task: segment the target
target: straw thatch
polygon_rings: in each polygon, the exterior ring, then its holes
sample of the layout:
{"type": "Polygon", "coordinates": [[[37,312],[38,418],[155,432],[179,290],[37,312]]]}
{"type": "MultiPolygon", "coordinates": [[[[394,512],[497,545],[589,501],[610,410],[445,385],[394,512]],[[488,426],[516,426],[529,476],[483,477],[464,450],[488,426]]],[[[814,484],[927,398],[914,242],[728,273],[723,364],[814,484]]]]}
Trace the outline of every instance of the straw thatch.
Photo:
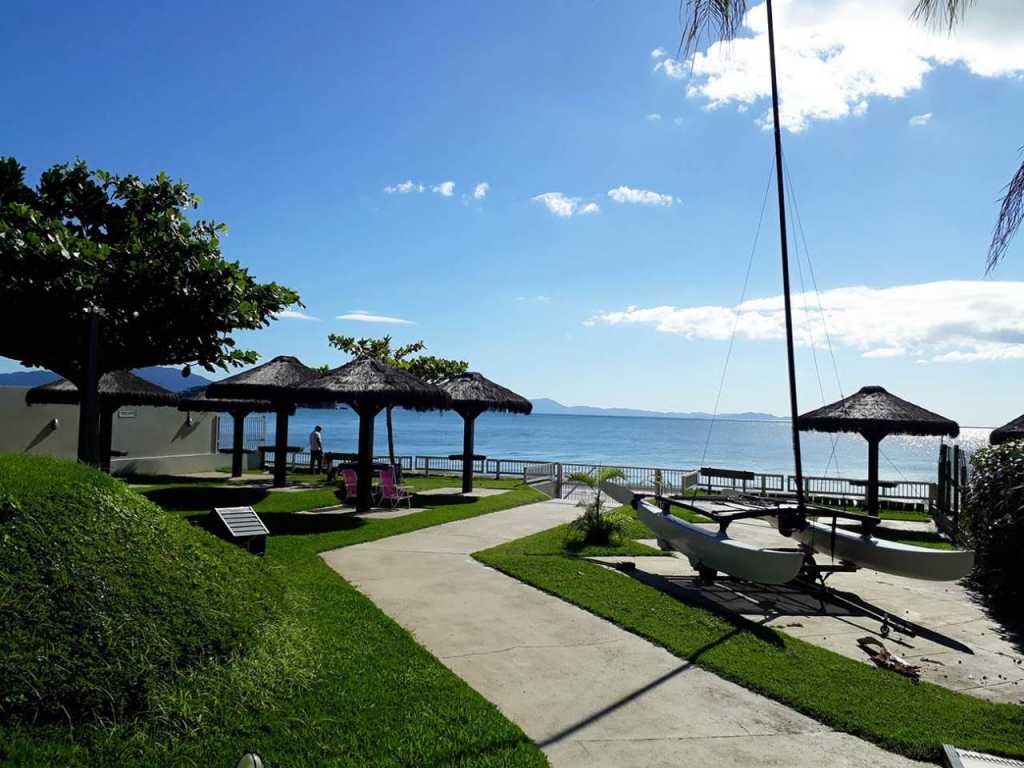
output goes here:
{"type": "Polygon", "coordinates": [[[1024,440],[1024,415],[1023,415],[992,431],[990,435],[989,441],[991,445],[997,445],[1008,442],[1018,440],[1024,440]]]}
{"type": "Polygon", "coordinates": [[[448,394],[452,402],[452,408],[457,411],[468,411],[472,412],[493,411],[522,414],[531,414],[533,404],[525,398],[475,372],[467,372],[447,378],[437,385],[448,394]]]}
{"type": "Polygon", "coordinates": [[[409,372],[369,358],[359,358],[297,386],[294,393],[298,402],[309,403],[340,402],[348,404],[357,410],[364,409],[378,410],[390,406],[418,410],[442,409],[450,405],[448,395],[438,387],[424,382],[409,372]]]}
{"type": "Polygon", "coordinates": [[[867,386],[850,396],[802,415],[797,420],[801,430],[825,432],[853,432],[880,437],[890,434],[955,437],[960,433],[957,423],[893,395],[880,386],[867,386]]]}
{"type": "Polygon", "coordinates": [[[226,413],[239,412],[270,412],[276,410],[277,406],[269,400],[255,400],[236,398],[220,398],[210,397],[204,389],[180,397],[178,403],[178,409],[182,411],[226,413]]]}
{"type": "Polygon", "coordinates": [[[300,384],[317,375],[317,371],[306,366],[296,358],[291,356],[278,356],[263,364],[211,384],[207,388],[206,393],[210,398],[271,400],[276,402],[290,399],[292,391],[300,384]]]}
{"type": "MultiPolygon", "coordinates": [[[[101,406],[115,408],[128,405],[141,406],[147,405],[160,406],[172,406],[177,404],[177,395],[128,371],[119,371],[104,374],[100,377],[98,385],[98,399],[101,406]]],[[[35,387],[26,393],[26,401],[29,405],[38,404],[78,404],[81,398],[77,386],[66,379],[59,380],[35,387]]]]}

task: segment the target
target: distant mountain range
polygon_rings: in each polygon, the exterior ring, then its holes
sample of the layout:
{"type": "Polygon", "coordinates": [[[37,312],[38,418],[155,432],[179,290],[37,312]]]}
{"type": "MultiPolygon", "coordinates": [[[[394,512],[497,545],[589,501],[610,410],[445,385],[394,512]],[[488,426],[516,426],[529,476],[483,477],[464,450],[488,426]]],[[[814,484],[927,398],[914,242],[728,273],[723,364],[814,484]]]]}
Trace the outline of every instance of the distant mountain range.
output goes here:
{"type": "Polygon", "coordinates": [[[690,419],[711,419],[711,418],[748,421],[785,420],[784,418],[768,413],[755,412],[721,413],[716,416],[705,412],[687,412],[655,411],[626,408],[604,408],[589,406],[567,406],[548,398],[531,399],[534,407],[533,414],[602,416],[690,419]]]}
{"type": "MultiPolygon", "coordinates": [[[[189,377],[183,377],[180,370],[172,367],[153,366],[134,370],[135,374],[150,382],[173,392],[178,392],[207,386],[212,381],[194,372],[189,377]]],[[[43,370],[31,370],[8,373],[0,373],[0,386],[23,386],[32,387],[51,382],[61,377],[52,372],[43,370]]]]}

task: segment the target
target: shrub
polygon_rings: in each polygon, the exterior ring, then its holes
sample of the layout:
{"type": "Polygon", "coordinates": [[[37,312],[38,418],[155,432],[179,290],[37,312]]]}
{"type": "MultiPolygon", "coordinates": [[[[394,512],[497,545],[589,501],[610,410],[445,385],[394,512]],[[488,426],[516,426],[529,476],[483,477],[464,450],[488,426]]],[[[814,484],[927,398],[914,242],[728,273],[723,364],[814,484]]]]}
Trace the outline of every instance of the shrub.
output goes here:
{"type": "Polygon", "coordinates": [[[146,708],[150,694],[187,670],[244,650],[247,640],[275,611],[282,592],[263,562],[163,511],[119,481],[84,466],[39,456],[0,455],[0,622],[5,646],[0,658],[0,719],[84,721],[119,721],[146,708]]]}
{"type": "Polygon", "coordinates": [[[976,552],[975,583],[989,596],[992,606],[1011,615],[1018,621],[1024,619],[1024,549],[1024,442],[1013,442],[980,450],[971,458],[973,470],[968,493],[963,524],[976,552]]]}
{"type": "Polygon", "coordinates": [[[625,516],[607,513],[605,509],[607,505],[601,485],[624,476],[621,470],[614,468],[600,468],[594,473],[573,473],[569,479],[587,486],[594,492],[592,499],[579,503],[584,509],[584,513],[569,524],[569,532],[580,535],[582,544],[606,545],[621,534],[628,518],[625,516]]]}

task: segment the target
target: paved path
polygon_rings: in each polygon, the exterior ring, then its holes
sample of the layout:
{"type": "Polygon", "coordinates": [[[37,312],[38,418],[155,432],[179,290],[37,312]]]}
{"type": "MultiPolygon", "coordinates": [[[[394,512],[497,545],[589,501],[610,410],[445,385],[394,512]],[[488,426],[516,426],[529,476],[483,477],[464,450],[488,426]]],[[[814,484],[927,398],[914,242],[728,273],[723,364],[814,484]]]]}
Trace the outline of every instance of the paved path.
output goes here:
{"type": "Polygon", "coordinates": [[[579,513],[573,505],[552,500],[324,553],[326,562],[414,635],[416,639],[516,723],[543,748],[553,766],[619,767],[760,765],[866,767],[917,765],[852,736],[833,731],[793,710],[725,681],[608,622],[479,564],[468,554],[569,521],[579,513]]]}

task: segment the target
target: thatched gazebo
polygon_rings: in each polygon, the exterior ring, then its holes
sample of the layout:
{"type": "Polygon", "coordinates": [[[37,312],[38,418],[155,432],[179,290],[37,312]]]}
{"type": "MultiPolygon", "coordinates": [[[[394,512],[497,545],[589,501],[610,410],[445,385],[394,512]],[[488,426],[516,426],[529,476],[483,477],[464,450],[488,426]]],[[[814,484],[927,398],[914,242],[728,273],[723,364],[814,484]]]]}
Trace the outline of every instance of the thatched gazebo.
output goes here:
{"type": "Polygon", "coordinates": [[[467,372],[444,379],[439,385],[451,398],[453,408],[464,420],[464,431],[462,461],[462,493],[470,493],[473,489],[474,435],[476,418],[485,411],[493,411],[529,415],[532,411],[532,403],[525,398],[475,372],[467,372]]]}
{"type": "MultiPolygon", "coordinates": [[[[100,417],[100,468],[109,474],[111,466],[113,414],[123,406],[177,406],[177,395],[128,371],[117,371],[103,374],[98,381],[98,402],[100,417]]],[[[78,405],[80,401],[80,392],[75,384],[66,379],[60,379],[28,390],[25,397],[27,405],[44,404],[57,404],[78,405]]]]}
{"type": "MultiPolygon", "coordinates": [[[[276,410],[275,404],[268,400],[251,400],[232,398],[214,398],[208,396],[206,390],[184,394],[178,400],[178,410],[186,412],[228,413],[233,421],[232,468],[231,476],[236,478],[243,476],[244,436],[244,422],[249,413],[261,413],[272,412],[276,410]]],[[[292,408],[290,415],[294,415],[294,408],[292,408]]]]}
{"type": "Polygon", "coordinates": [[[1004,425],[993,430],[990,435],[989,439],[990,445],[997,445],[1008,442],[1019,440],[1024,440],[1024,414],[1004,425]]]}
{"type": "Polygon", "coordinates": [[[305,382],[295,389],[297,401],[311,404],[329,402],[348,404],[359,416],[358,479],[357,511],[364,512],[371,508],[371,486],[373,474],[374,417],[384,408],[390,406],[423,411],[446,408],[449,403],[448,395],[437,386],[425,383],[411,373],[370,358],[358,358],[348,363],[305,382]]]}
{"type": "Polygon", "coordinates": [[[878,498],[879,490],[878,467],[879,441],[892,434],[957,437],[960,428],[957,423],[893,395],[880,386],[866,386],[853,395],[799,416],[798,425],[801,430],[835,433],[840,432],[860,433],[867,441],[869,449],[867,495],[868,513],[878,517],[878,498]]]}
{"type": "Polygon", "coordinates": [[[278,356],[263,364],[209,385],[206,390],[207,396],[212,398],[258,400],[268,400],[275,410],[274,487],[284,487],[287,483],[287,471],[286,458],[288,442],[288,420],[295,407],[295,392],[299,385],[317,375],[317,371],[306,366],[293,356],[278,356]]]}

